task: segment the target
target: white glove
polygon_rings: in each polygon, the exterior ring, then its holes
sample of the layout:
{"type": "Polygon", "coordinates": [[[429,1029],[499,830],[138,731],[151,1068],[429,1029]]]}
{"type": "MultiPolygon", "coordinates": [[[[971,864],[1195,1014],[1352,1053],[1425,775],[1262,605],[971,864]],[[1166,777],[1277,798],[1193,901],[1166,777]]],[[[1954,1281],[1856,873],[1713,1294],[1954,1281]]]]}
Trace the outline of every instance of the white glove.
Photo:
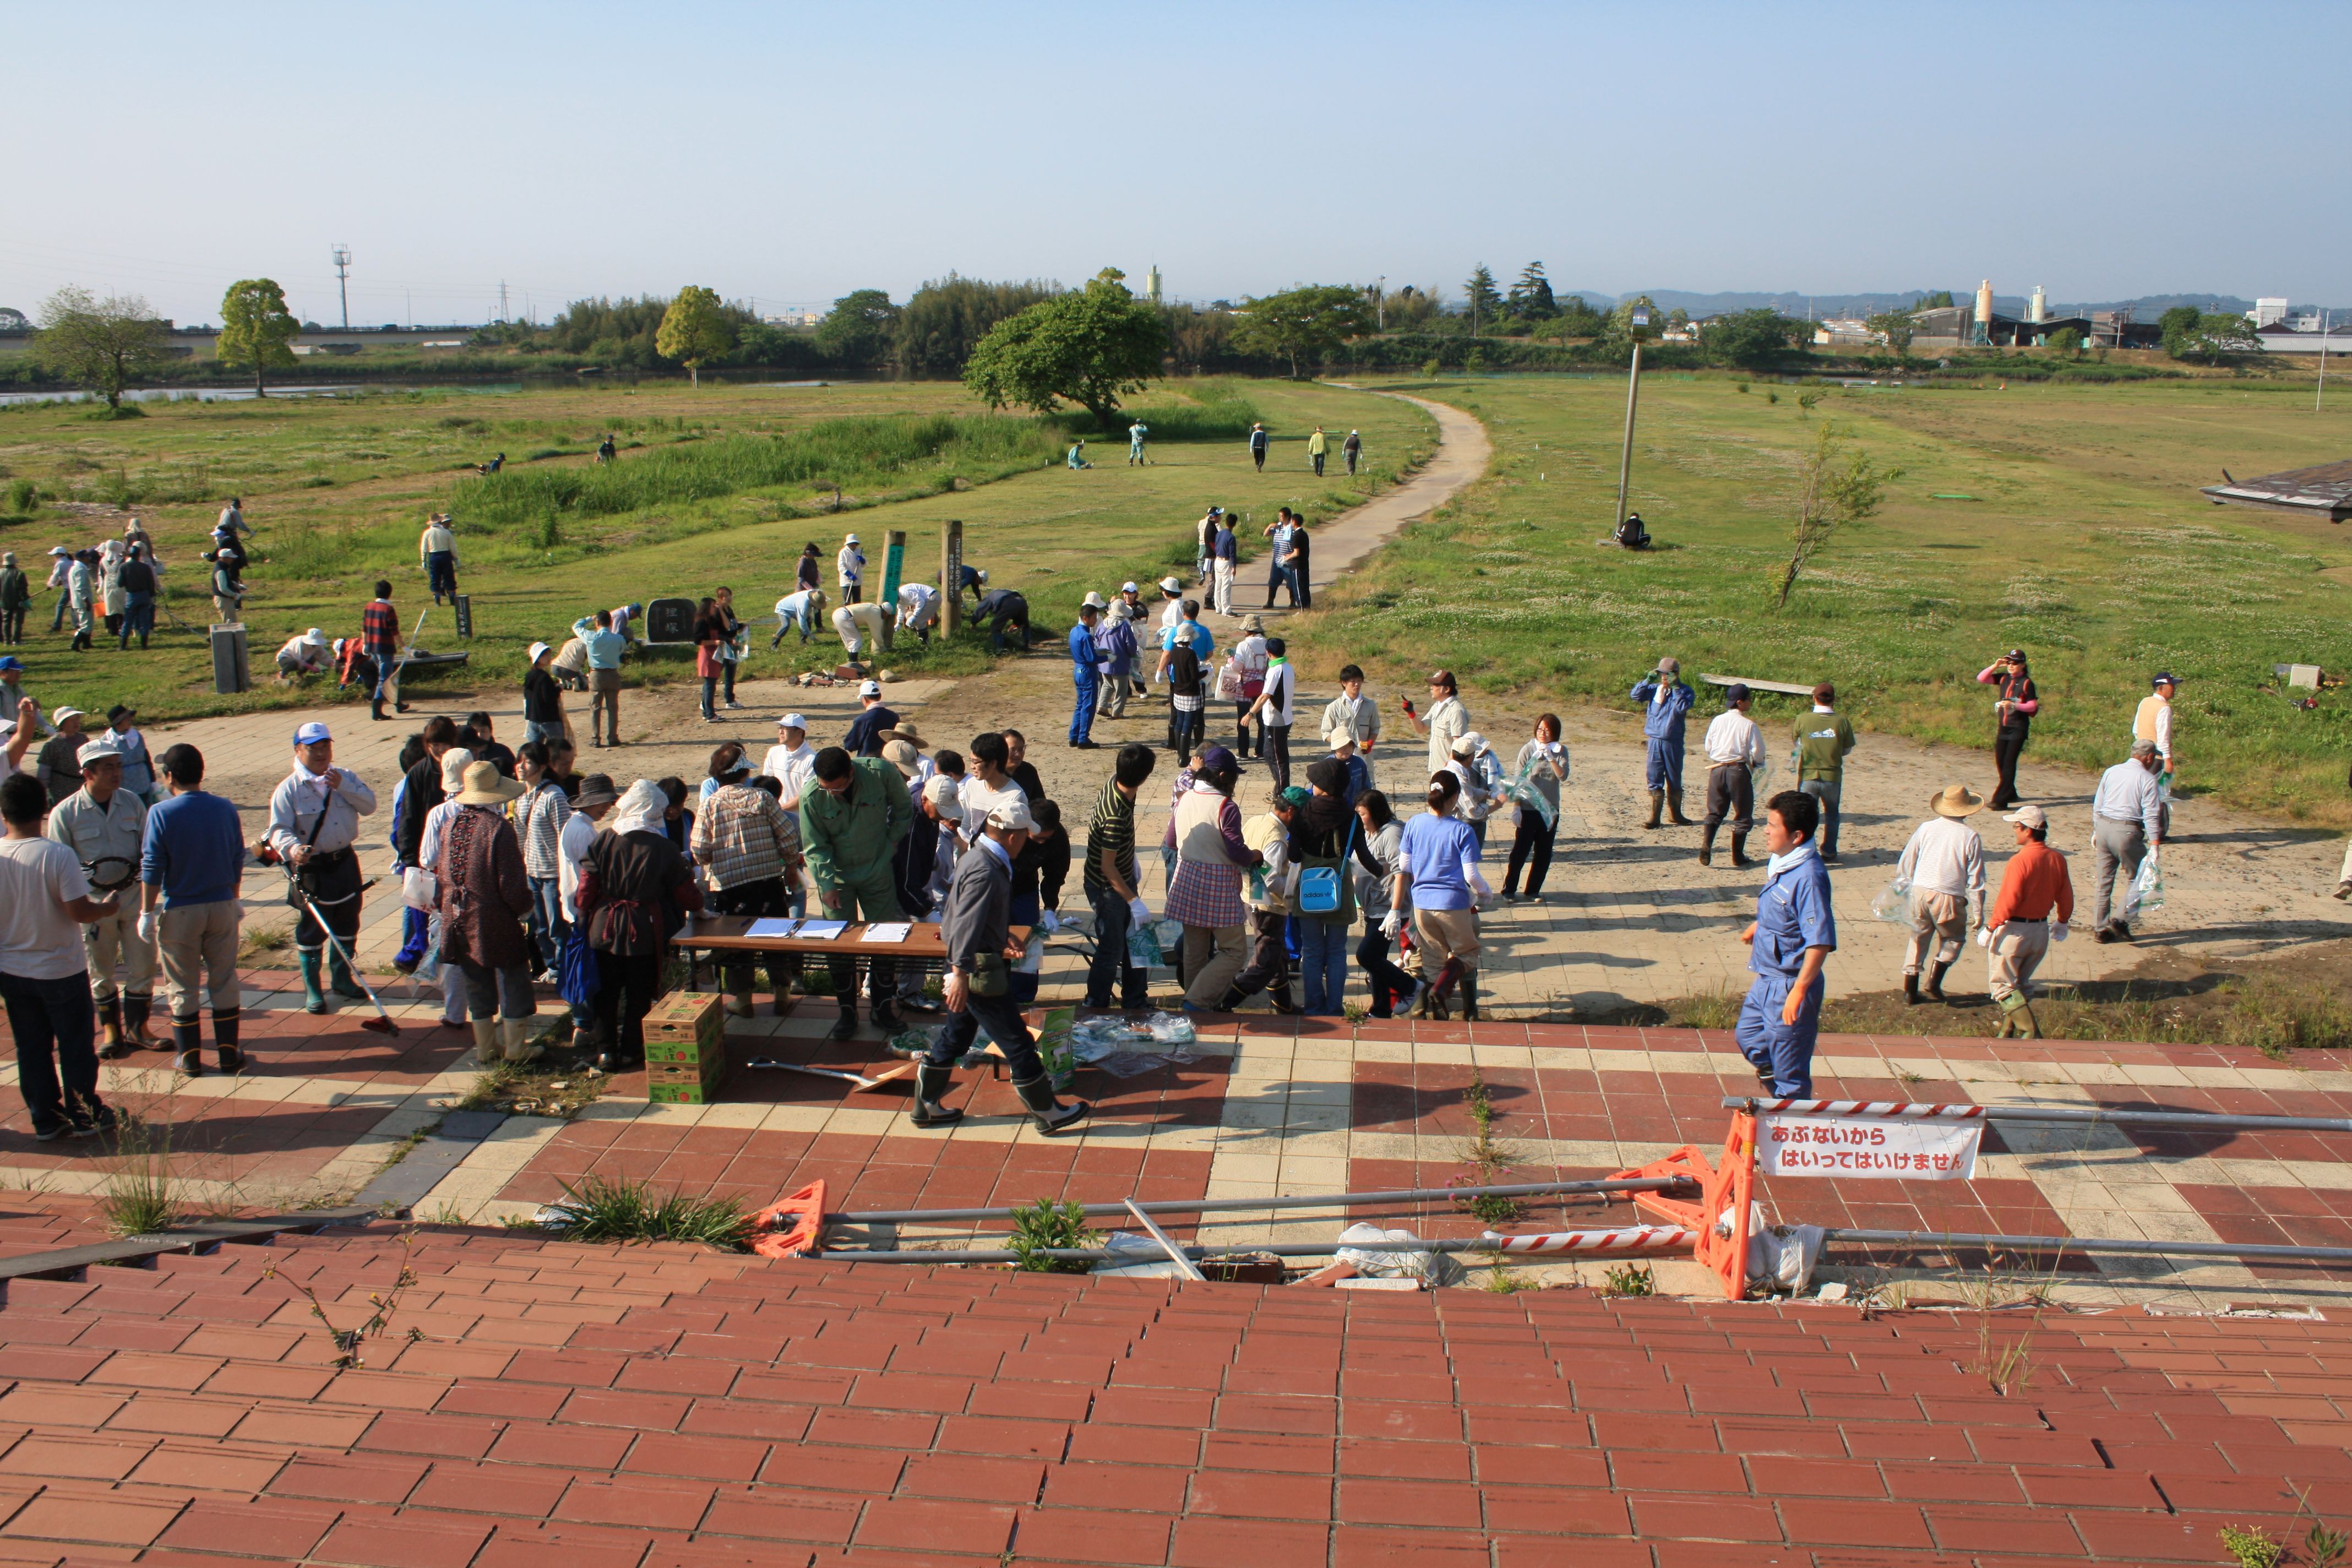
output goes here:
{"type": "Polygon", "coordinates": [[[1038,925],[1048,933],[1056,933],[1061,928],[1061,923],[1055,911],[1048,910],[1041,912],[1038,925]]]}
{"type": "Polygon", "coordinates": [[[1132,924],[1138,927],[1146,926],[1151,923],[1151,918],[1148,904],[1139,896],[1129,901],[1129,910],[1132,924]]]}
{"type": "Polygon", "coordinates": [[[1381,920],[1380,930],[1384,937],[1392,941],[1399,935],[1402,925],[1402,919],[1401,911],[1391,909],[1381,920]]]}
{"type": "Polygon", "coordinates": [[[2070,933],[2068,925],[2064,921],[2052,922],[2048,931],[2049,941],[2062,942],[2067,940],[2070,933]]]}
{"type": "Polygon", "coordinates": [[[136,931],[139,939],[142,943],[152,945],[157,942],[159,928],[159,916],[156,910],[143,910],[136,919],[136,931]]]}
{"type": "Polygon", "coordinates": [[[1990,950],[1994,939],[1993,928],[1979,926],[1975,938],[1977,945],[1990,950]]]}

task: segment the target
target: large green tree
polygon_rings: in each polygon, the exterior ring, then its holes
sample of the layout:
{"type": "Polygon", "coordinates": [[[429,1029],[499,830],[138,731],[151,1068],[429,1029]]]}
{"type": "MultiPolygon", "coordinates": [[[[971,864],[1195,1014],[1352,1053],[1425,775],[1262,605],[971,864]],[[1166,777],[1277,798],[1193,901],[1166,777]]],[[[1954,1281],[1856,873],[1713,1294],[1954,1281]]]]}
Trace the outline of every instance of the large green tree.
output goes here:
{"type": "Polygon", "coordinates": [[[2165,311],[2158,321],[2166,352],[2177,360],[2212,363],[2230,353],[2257,351],[2262,344],[2251,323],[2242,315],[2203,312],[2194,306],[2182,305],[2165,311]]]}
{"type": "Polygon", "coordinates": [[[1470,318],[1473,336],[1476,336],[1480,324],[1492,322],[1497,314],[1499,299],[1492,271],[1481,262],[1465,285],[1466,309],[1470,318]]]}
{"type": "Polygon", "coordinates": [[[869,369],[883,363],[892,351],[900,311],[884,289],[860,289],[836,300],[814,332],[819,349],[831,360],[850,368],[869,369]]]}
{"type": "Polygon", "coordinates": [[[900,368],[912,374],[960,374],[974,348],[996,324],[1065,291],[1059,284],[1038,280],[997,283],[962,278],[951,273],[947,278],[924,282],[897,316],[895,353],[900,368]]]}
{"type": "Polygon", "coordinates": [[[1119,397],[1139,390],[1160,372],[1168,348],[1167,330],[1158,310],[1132,296],[1118,268],[1106,268],[1082,289],[1034,305],[993,328],[973,352],[964,369],[964,384],[994,407],[1015,405],[1050,413],[1065,398],[1086,408],[1105,432],[1116,428],[1119,397]]]}
{"type": "Polygon", "coordinates": [[[1527,266],[1508,291],[1506,303],[1508,314],[1515,319],[1532,321],[1548,320],[1559,314],[1559,309],[1542,263],[1535,260],[1527,266]]]}
{"type": "Polygon", "coordinates": [[[1766,369],[1788,356],[1792,345],[1807,331],[1805,325],[1767,307],[1724,314],[1708,323],[1701,339],[1709,361],[1751,370],[1766,369]]]}
{"type": "Polygon", "coordinates": [[[1870,316],[1866,324],[1872,331],[1882,334],[1891,353],[1898,356],[1906,354],[1916,334],[1915,310],[1899,308],[1870,316]]]}
{"type": "Polygon", "coordinates": [[[737,332],[716,292],[709,288],[689,285],[682,289],[667,308],[654,342],[658,354],[684,364],[689,371],[691,384],[698,389],[698,368],[735,347],[737,332]]]}
{"type": "Polygon", "coordinates": [[[1306,286],[1247,300],[1234,334],[1235,344],[1246,353],[1288,360],[1293,378],[1299,377],[1302,358],[1316,363],[1350,339],[1370,332],[1374,320],[1363,289],[1356,286],[1306,286]]]}
{"type": "Polygon", "coordinates": [[[110,410],[121,410],[122,392],[134,381],[152,372],[163,358],[165,328],[143,299],[133,295],[95,298],[84,289],[69,287],[58,289],[38,310],[39,329],[31,344],[36,362],[54,374],[91,386],[104,397],[110,410]]]}
{"type": "Polygon", "coordinates": [[[226,364],[249,366],[255,374],[257,396],[266,396],[265,370],[292,366],[294,360],[289,345],[301,328],[288,308],[281,287],[270,279],[242,279],[229,287],[222,303],[222,327],[215,344],[216,357],[226,364]]]}

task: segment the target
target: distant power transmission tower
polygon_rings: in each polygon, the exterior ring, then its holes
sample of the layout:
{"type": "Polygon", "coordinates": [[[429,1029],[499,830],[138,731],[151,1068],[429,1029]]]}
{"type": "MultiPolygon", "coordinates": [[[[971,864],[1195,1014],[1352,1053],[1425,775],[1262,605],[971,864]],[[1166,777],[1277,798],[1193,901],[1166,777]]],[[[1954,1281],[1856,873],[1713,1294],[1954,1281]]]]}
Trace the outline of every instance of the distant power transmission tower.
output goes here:
{"type": "Polygon", "coordinates": [[[347,245],[337,243],[331,249],[331,258],[339,274],[339,292],[341,303],[342,328],[349,330],[349,318],[347,280],[352,254],[347,245]]]}
{"type": "Polygon", "coordinates": [[[502,323],[508,320],[508,287],[503,279],[499,285],[500,301],[498,321],[502,323]]]}

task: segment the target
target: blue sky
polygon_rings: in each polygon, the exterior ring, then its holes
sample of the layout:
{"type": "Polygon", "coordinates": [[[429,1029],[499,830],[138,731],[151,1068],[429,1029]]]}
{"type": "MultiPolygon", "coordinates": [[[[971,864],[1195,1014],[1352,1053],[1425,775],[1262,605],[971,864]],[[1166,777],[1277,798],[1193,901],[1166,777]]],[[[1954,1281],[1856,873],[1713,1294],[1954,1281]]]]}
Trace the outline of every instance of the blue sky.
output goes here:
{"type": "Polygon", "coordinates": [[[506,281],[513,312],[698,282],[772,308],[879,286],[898,298],[939,274],[1081,280],[1104,265],[1163,268],[1171,293],[1204,300],[1320,280],[1458,285],[1482,259],[1505,278],[1538,258],[1559,288],[1851,290],[2046,285],[2054,301],[2196,289],[2352,305],[2352,217],[2339,172],[2352,99],[2315,86],[2352,58],[2352,6],[2312,5],[700,5],[16,6],[5,16],[11,153],[0,239],[0,304],[28,310],[61,283],[139,292],[178,321],[212,321],[229,280],[273,275],[306,317],[335,320],[332,242],[352,246],[353,322],[482,321],[506,281]]]}

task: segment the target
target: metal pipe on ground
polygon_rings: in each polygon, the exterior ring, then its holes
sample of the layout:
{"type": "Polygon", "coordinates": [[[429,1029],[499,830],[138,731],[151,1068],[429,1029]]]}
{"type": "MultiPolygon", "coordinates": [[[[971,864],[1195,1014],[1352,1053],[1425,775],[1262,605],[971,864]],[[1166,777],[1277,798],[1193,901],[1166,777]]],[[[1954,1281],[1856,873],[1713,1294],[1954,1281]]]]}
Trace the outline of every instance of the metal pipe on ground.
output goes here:
{"type": "Polygon", "coordinates": [[[2298,1261],[2352,1266],[2352,1247],[2301,1247],[2290,1245],[2221,1242],[2155,1241],[2124,1238],[2007,1236],[1978,1233],[1948,1233],[1827,1228],[1823,1240],[1869,1246],[1903,1246],[1975,1248],[2027,1252],[2106,1254],[2161,1257],[2226,1258],[2261,1261],[2298,1261]]]}
{"type": "MultiPolygon", "coordinates": [[[[1347,1250],[1372,1252],[1496,1253],[1573,1252],[1611,1253],[1694,1246],[1696,1232],[1675,1226],[1636,1226],[1612,1230],[1552,1233],[1538,1235],[1347,1244],[1347,1250]]],[[[1010,1249],[965,1249],[961,1250],[887,1252],[825,1251],[812,1255],[822,1261],[915,1263],[1000,1263],[1016,1261],[1021,1256],[1010,1249]]],[[[1186,1245],[1176,1247],[1188,1258],[1197,1261],[1244,1260],[1263,1256],[1311,1258],[1333,1256],[1342,1249],[1341,1242],[1288,1243],[1241,1247],[1186,1245]]],[[[1138,1250],[1098,1248],[1039,1248],[1030,1256],[1069,1261],[1150,1262],[1150,1254],[1138,1250]]]]}
{"type": "Polygon", "coordinates": [[[2352,1133],[2352,1119],[2293,1116],[2246,1115],[2098,1108],[2067,1108],[1996,1103],[1906,1104],[1893,1102],[1777,1100],[1758,1097],[1725,1096],[1721,1102],[1725,1109],[1760,1114],[1847,1116],[1862,1119],[1979,1119],[1993,1122],[2134,1126],[2212,1131],[2315,1131],[2352,1133]]]}
{"type": "MultiPolygon", "coordinates": [[[[1211,1213],[1318,1207],[1360,1207],[1381,1204],[1494,1196],[1507,1197],[1599,1194],[1628,1194],[1695,1188],[1697,1183],[1686,1177],[1649,1178],[1645,1177],[1334,1194],[1225,1199],[1161,1200],[1136,1205],[1145,1214],[1211,1213]]],[[[1013,1217],[1014,1207],[989,1207],[842,1212],[826,1215],[826,1225],[941,1222],[1013,1217]]],[[[1125,1215],[1129,1206],[1123,1202],[1080,1205],[1081,1212],[1088,1216],[1125,1215]]]]}

